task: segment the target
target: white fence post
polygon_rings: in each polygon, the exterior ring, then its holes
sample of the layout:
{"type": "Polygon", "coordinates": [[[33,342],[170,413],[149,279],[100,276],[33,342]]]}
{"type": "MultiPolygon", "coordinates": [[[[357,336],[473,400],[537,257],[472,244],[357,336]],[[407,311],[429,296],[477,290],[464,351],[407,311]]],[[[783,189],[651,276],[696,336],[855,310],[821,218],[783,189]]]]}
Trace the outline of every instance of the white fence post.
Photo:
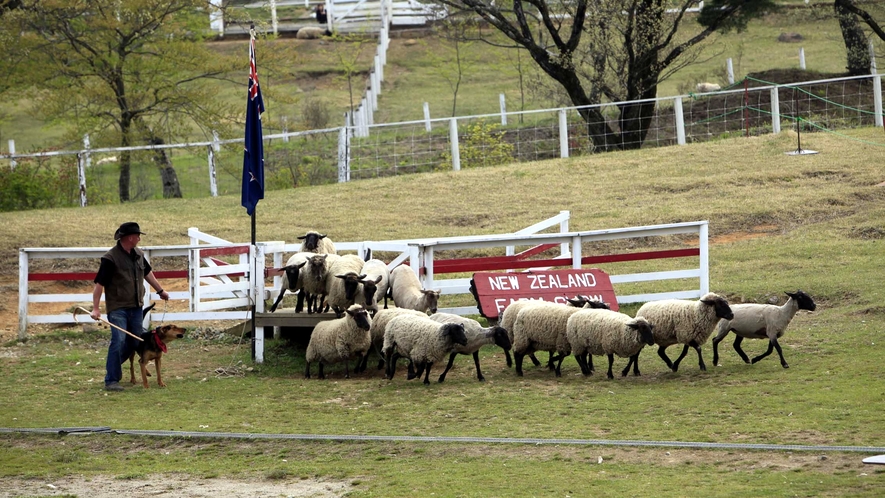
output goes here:
{"type": "Polygon", "coordinates": [[[87,207],[86,184],[86,164],[89,160],[88,157],[88,153],[77,154],[78,164],[79,201],[80,207],[87,207]]]}
{"type": "Polygon", "coordinates": [[[674,97],[674,112],[677,140],[677,145],[686,145],[686,140],[683,107],[681,97],[674,97]]]}
{"type": "Polygon", "coordinates": [[[560,152],[561,158],[565,158],[569,157],[568,134],[568,127],[566,109],[560,109],[558,113],[559,129],[559,134],[560,152]]]}
{"type": "Polygon", "coordinates": [[[734,72],[732,58],[728,58],[727,61],[727,77],[729,85],[733,85],[735,81],[734,78],[734,72]]]}
{"type": "Polygon", "coordinates": [[[425,124],[425,130],[430,133],[432,129],[430,120],[430,116],[429,103],[424,101],[423,108],[425,124]]]}
{"type": "Polygon", "coordinates": [[[506,106],[505,93],[499,94],[499,98],[501,117],[501,126],[507,126],[506,106]]]}
{"type": "Polygon", "coordinates": [[[883,127],[883,110],[882,87],[882,75],[875,75],[873,79],[874,106],[875,114],[874,120],[877,127],[883,127]]]}
{"type": "Polygon", "coordinates": [[[458,130],[456,118],[451,118],[450,123],[450,140],[451,146],[452,166],[454,171],[460,171],[460,157],[458,137],[458,130]]]}
{"type": "Polygon", "coordinates": [[[805,56],[804,47],[800,47],[799,52],[799,65],[800,69],[805,70],[806,68],[806,63],[805,56]]]}
{"type": "Polygon", "coordinates": [[[284,143],[288,143],[289,141],[288,128],[288,120],[287,116],[282,116],[281,121],[282,130],[284,143]]]}
{"type": "MultiPolygon", "coordinates": [[[[8,142],[8,147],[10,156],[14,156],[15,154],[15,143],[13,139],[9,139],[8,142]]],[[[10,160],[10,169],[15,169],[17,165],[17,163],[15,159],[11,157],[10,160]]]]}
{"type": "Polygon", "coordinates": [[[28,300],[29,294],[28,287],[29,261],[28,254],[23,248],[19,248],[19,288],[18,295],[19,299],[18,312],[19,323],[18,340],[25,340],[27,335],[28,313],[28,300]]]}
{"type": "Polygon", "coordinates": [[[210,194],[213,198],[218,196],[217,181],[216,154],[220,149],[219,138],[216,131],[213,131],[213,143],[207,146],[208,152],[209,179],[210,183],[210,194]]]}
{"type": "Polygon", "coordinates": [[[875,49],[874,44],[871,39],[869,43],[870,61],[870,66],[872,76],[877,74],[877,66],[875,49]]]}
{"type": "Polygon", "coordinates": [[[278,19],[276,7],[276,0],[270,0],[269,4],[270,4],[271,15],[272,21],[272,31],[276,36],[278,33],[278,19]]]}
{"type": "Polygon", "coordinates": [[[339,128],[338,149],[338,182],[341,183],[349,181],[349,161],[347,133],[347,126],[339,128]]]}
{"type": "Polygon", "coordinates": [[[781,131],[780,123],[779,100],[779,89],[776,85],[775,87],[771,89],[771,109],[772,129],[772,133],[777,134],[781,131]]]}

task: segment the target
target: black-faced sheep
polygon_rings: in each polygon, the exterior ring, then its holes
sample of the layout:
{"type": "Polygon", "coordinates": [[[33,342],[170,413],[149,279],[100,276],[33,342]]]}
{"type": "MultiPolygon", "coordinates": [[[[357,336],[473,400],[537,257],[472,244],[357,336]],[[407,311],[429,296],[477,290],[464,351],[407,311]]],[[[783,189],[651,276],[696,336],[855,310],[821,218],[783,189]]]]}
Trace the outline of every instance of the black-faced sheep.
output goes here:
{"type": "Polygon", "coordinates": [[[556,377],[561,377],[561,366],[563,359],[572,352],[566,336],[567,323],[570,316],[581,309],[556,303],[546,302],[534,302],[536,303],[520,309],[513,326],[513,341],[512,346],[515,363],[516,375],[523,376],[522,365],[524,356],[535,351],[546,351],[557,354],[549,360],[555,363],[554,370],[556,377]]]}
{"type": "Polygon", "coordinates": [[[426,372],[423,384],[429,384],[429,376],[433,364],[439,362],[452,352],[456,345],[467,345],[467,340],[463,325],[458,323],[440,323],[432,320],[425,316],[402,315],[393,318],[386,326],[383,350],[387,365],[387,379],[392,379],[395,373],[395,365],[397,357],[406,357],[413,363],[416,369],[426,372]]]}
{"type": "Polygon", "coordinates": [[[632,365],[634,375],[639,376],[638,360],[639,354],[645,345],[654,345],[653,327],[646,319],[640,316],[634,318],[622,313],[600,309],[583,309],[570,316],[567,325],[567,337],[573,353],[584,375],[590,375],[592,371],[592,355],[606,355],[608,359],[608,367],[607,378],[613,379],[612,371],[614,355],[629,358],[628,365],[622,370],[622,376],[626,376],[632,365]]]}
{"type": "Polygon", "coordinates": [[[733,331],[736,335],[733,346],[744,362],[754,364],[772,353],[773,348],[777,350],[783,368],[790,368],[784,358],[778,339],[783,336],[787,327],[798,310],[815,311],[816,305],[811,296],[800,290],[795,293],[785,292],[790,297],[785,304],[781,306],[762,304],[738,304],[731,306],[733,317],[729,320],[724,319],[719,322],[718,333],[712,340],[714,355],[713,361],[715,366],[719,364],[718,345],[729,332],[733,331]],[[766,352],[750,360],[740,346],[743,338],[756,339],[768,339],[769,344],[766,352]]]}
{"type": "Polygon", "coordinates": [[[331,262],[330,258],[338,258],[338,255],[320,254],[316,254],[307,260],[307,264],[302,269],[302,291],[306,293],[307,301],[307,311],[310,315],[315,312],[320,312],[326,293],[326,279],[331,262]]]}
{"type": "Polygon", "coordinates": [[[325,284],[326,304],[333,309],[337,317],[341,317],[345,309],[354,304],[363,304],[356,302],[357,296],[363,292],[363,280],[367,276],[361,273],[364,262],[359,256],[353,255],[335,256],[330,254],[327,258],[327,270],[325,284]]]}
{"type": "Polygon", "coordinates": [[[473,356],[478,380],[483,382],[485,379],[481,371],[478,351],[483,346],[493,344],[508,352],[512,346],[505,329],[498,326],[483,327],[480,323],[472,319],[449,313],[435,313],[429,318],[440,323],[460,323],[464,325],[467,342],[466,346],[456,345],[450,357],[446,368],[439,378],[439,382],[443,382],[448,372],[452,367],[456,356],[460,354],[473,356]]]}
{"type": "Polygon", "coordinates": [[[314,253],[304,252],[300,252],[291,256],[287,261],[286,265],[282,268],[285,272],[282,278],[280,292],[277,298],[271,307],[269,311],[274,312],[282,301],[287,290],[291,292],[299,292],[299,295],[296,308],[296,312],[301,312],[304,300],[303,281],[303,273],[302,268],[307,264],[307,260],[314,255],[314,253]]]}
{"type": "Polygon", "coordinates": [[[322,321],[315,326],[306,350],[306,357],[305,378],[310,378],[310,363],[319,362],[318,378],[325,379],[323,365],[341,362],[345,362],[345,378],[349,378],[349,360],[357,357],[357,366],[361,363],[362,358],[367,352],[371,343],[369,333],[371,319],[365,309],[358,305],[353,305],[345,311],[345,316],[337,319],[322,321]]]}
{"type": "Polygon", "coordinates": [[[363,280],[363,290],[362,295],[357,296],[355,303],[362,304],[374,315],[378,310],[378,303],[383,297],[384,301],[384,309],[388,309],[387,302],[387,297],[390,273],[387,264],[380,260],[376,259],[370,259],[363,264],[362,273],[366,276],[363,280]]]}
{"type": "MultiPolygon", "coordinates": [[[[520,309],[533,303],[543,302],[539,300],[532,300],[528,299],[524,300],[513,301],[504,309],[499,317],[499,324],[507,331],[508,337],[512,343],[514,339],[513,334],[513,326],[520,309]]],[[[590,301],[586,298],[577,295],[574,299],[567,299],[567,305],[578,308],[583,307],[590,301]]],[[[542,364],[532,352],[527,355],[535,366],[542,364]]],[[[512,366],[512,361],[510,351],[505,351],[505,357],[508,368],[512,366]]],[[[548,359],[548,367],[551,369],[556,368],[552,361],[553,356],[552,353],[548,359]]],[[[605,304],[594,300],[594,304],[590,307],[603,307],[608,308],[605,304]]]]}
{"type": "MultiPolygon", "coordinates": [[[[383,351],[384,337],[387,325],[394,317],[404,315],[422,316],[427,317],[426,313],[421,312],[405,308],[398,308],[394,307],[392,308],[379,310],[372,318],[372,324],[370,329],[370,333],[372,344],[372,349],[376,351],[380,359],[377,368],[379,370],[385,367],[385,357],[383,351]]],[[[360,371],[364,371],[367,365],[368,358],[366,355],[360,367],[360,371]]]]}
{"type": "Polygon", "coordinates": [[[707,293],[698,301],[690,301],[673,299],[649,302],[640,307],[636,314],[645,318],[655,326],[655,341],[658,346],[658,354],[672,371],[677,371],[679,363],[686,356],[689,346],[697,352],[700,370],[705,371],[706,367],[702,357],[701,346],[709,337],[720,319],[731,319],[733,314],[726,300],[715,293],[707,293]],[[665,351],[667,347],[674,344],[684,344],[683,351],[675,362],[671,362],[665,351]]]}
{"type": "Polygon", "coordinates": [[[337,254],[337,253],[334,243],[325,234],[321,234],[315,231],[308,231],[305,235],[297,237],[297,239],[302,240],[301,251],[304,252],[313,252],[319,254],[337,254]]]}
{"type": "Polygon", "coordinates": [[[440,290],[424,290],[414,270],[409,265],[401,265],[390,272],[389,283],[393,300],[397,307],[404,308],[433,313],[437,312],[438,301],[440,294],[440,290]]]}

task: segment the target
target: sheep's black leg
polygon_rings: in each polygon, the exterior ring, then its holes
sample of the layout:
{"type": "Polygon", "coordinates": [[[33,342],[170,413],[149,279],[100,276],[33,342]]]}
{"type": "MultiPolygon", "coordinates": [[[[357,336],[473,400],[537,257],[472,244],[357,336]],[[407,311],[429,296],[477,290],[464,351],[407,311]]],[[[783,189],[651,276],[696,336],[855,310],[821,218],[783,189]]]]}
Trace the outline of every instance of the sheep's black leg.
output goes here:
{"type": "Polygon", "coordinates": [[[612,370],[613,368],[614,355],[612,354],[608,354],[608,366],[607,377],[608,379],[612,379],[614,378],[612,370]]]}
{"type": "Polygon", "coordinates": [[[386,370],[385,368],[386,377],[388,380],[392,379],[395,371],[395,363],[393,359],[393,351],[392,349],[385,352],[385,356],[386,370]]]}
{"type": "Polygon", "coordinates": [[[420,377],[424,371],[424,363],[420,363],[415,365],[410,358],[407,373],[407,380],[411,380],[417,377],[420,378],[420,377]]]}
{"type": "Polygon", "coordinates": [[[735,342],[734,340],[733,346],[735,350],[740,356],[745,363],[751,363],[750,359],[742,349],[740,345],[743,339],[743,336],[736,335],[735,342]]]}
{"type": "Polygon", "coordinates": [[[548,358],[548,361],[547,366],[549,370],[556,370],[555,363],[557,360],[552,351],[547,353],[549,354],[548,358]]]}
{"type": "MultiPolygon", "coordinates": [[[[768,342],[768,348],[765,352],[754,358],[753,359],[752,363],[755,363],[765,357],[771,354],[772,351],[774,351],[774,341],[770,340],[768,342]]],[[[780,346],[778,346],[778,349],[780,349],[780,346]]]]}
{"type": "Polygon", "coordinates": [[[301,313],[304,309],[305,298],[307,293],[303,289],[298,292],[295,310],[296,313],[301,313]]]}
{"type": "Polygon", "coordinates": [[[318,378],[321,379],[325,379],[324,370],[324,366],[322,361],[321,360],[318,364],[318,378]]]}
{"type": "Polygon", "coordinates": [[[561,377],[561,365],[566,355],[565,354],[561,354],[555,357],[554,357],[552,352],[549,354],[551,355],[550,362],[556,362],[554,370],[556,377],[561,377]]]}
{"type": "Polygon", "coordinates": [[[719,366],[719,360],[718,345],[724,338],[728,334],[728,330],[725,331],[720,331],[712,340],[713,351],[714,355],[713,358],[713,362],[714,366],[719,366]]]}
{"type": "Polygon", "coordinates": [[[430,372],[431,370],[432,362],[428,362],[425,366],[426,368],[425,377],[423,381],[424,385],[428,385],[430,384],[429,379],[430,372]]]}
{"type": "Polygon", "coordinates": [[[541,363],[534,354],[535,353],[529,353],[528,355],[534,366],[539,366],[542,364],[541,363]]]}
{"type": "Polygon", "coordinates": [[[358,370],[359,372],[363,372],[366,370],[367,366],[367,362],[369,354],[369,351],[365,351],[367,352],[361,357],[360,363],[358,366],[358,370]]]}
{"type": "Polygon", "coordinates": [[[523,372],[522,367],[523,359],[525,355],[523,353],[515,352],[514,350],[515,371],[518,376],[523,376],[523,372]]]}
{"type": "Polygon", "coordinates": [[[485,381],[485,379],[481,371],[480,367],[479,356],[478,351],[477,351],[473,353],[473,357],[476,369],[477,375],[477,379],[481,382],[485,381]]]}
{"type": "MultiPolygon", "coordinates": [[[[626,377],[628,374],[630,369],[634,364],[638,357],[638,355],[634,355],[629,357],[628,363],[626,367],[622,370],[622,377],[626,377]]],[[[634,375],[638,375],[638,368],[634,373],[634,375]]]]}
{"type": "Polygon", "coordinates": [[[684,346],[682,351],[678,358],[673,362],[672,369],[675,373],[678,369],[678,367],[681,361],[687,354],[689,348],[688,344],[684,345],[684,346]]]}
{"type": "Polygon", "coordinates": [[[349,361],[345,360],[344,362],[345,366],[345,378],[350,378],[350,374],[349,361]]]}
{"type": "Polygon", "coordinates": [[[444,371],[440,376],[438,380],[439,383],[444,382],[446,374],[452,367],[457,353],[452,352],[450,355],[448,363],[444,371]]]}
{"type": "Polygon", "coordinates": [[[706,371],[706,367],[702,355],[702,351],[700,345],[693,339],[689,344],[697,353],[698,357],[699,367],[701,371],[706,371]]]}
{"type": "Polygon", "coordinates": [[[512,358],[511,354],[509,350],[504,350],[505,354],[506,364],[508,368],[511,368],[513,364],[512,358]]]}
{"type": "Polygon", "coordinates": [[[305,378],[308,379],[310,379],[311,378],[310,373],[310,363],[308,362],[306,362],[305,374],[305,378]]]}
{"type": "Polygon", "coordinates": [[[271,312],[275,312],[275,311],[280,303],[282,301],[285,294],[286,290],[285,288],[282,288],[277,298],[269,310],[271,312]]]}
{"type": "Polygon", "coordinates": [[[591,353],[590,355],[588,352],[585,356],[585,360],[589,370],[592,373],[594,370],[593,362],[591,353]]]}
{"type": "Polygon", "coordinates": [[[667,355],[665,351],[666,347],[664,346],[659,346],[658,353],[659,357],[663,360],[670,369],[675,371],[673,367],[673,364],[667,355]]]}
{"type": "Polygon", "coordinates": [[[770,340],[773,342],[775,348],[779,355],[782,367],[785,368],[789,368],[789,366],[785,360],[783,356],[782,350],[776,338],[770,340]]]}
{"type": "Polygon", "coordinates": [[[633,361],[633,372],[634,376],[641,376],[638,365],[638,361],[639,353],[637,353],[632,357],[633,361]]]}
{"type": "Polygon", "coordinates": [[[577,353],[574,355],[581,369],[582,374],[586,376],[591,375],[591,371],[587,365],[584,355],[578,354],[577,353]]]}

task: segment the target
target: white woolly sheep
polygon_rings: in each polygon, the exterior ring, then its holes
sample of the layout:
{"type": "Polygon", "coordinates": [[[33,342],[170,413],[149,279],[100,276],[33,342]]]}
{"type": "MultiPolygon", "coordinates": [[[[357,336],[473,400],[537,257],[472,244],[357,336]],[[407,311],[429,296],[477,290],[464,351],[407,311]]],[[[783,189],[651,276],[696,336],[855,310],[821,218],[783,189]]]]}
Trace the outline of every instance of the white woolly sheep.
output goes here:
{"type": "MultiPolygon", "coordinates": [[[[384,337],[387,325],[394,317],[404,315],[422,316],[427,317],[426,313],[406,308],[398,308],[394,307],[392,308],[379,310],[372,318],[372,322],[370,330],[370,334],[373,348],[380,357],[378,365],[379,370],[383,368],[385,364],[385,357],[383,353],[383,349],[384,337]]],[[[365,370],[368,358],[364,357],[360,370],[365,370]]]]}
{"type": "Polygon", "coordinates": [[[713,363],[718,366],[718,345],[729,332],[733,331],[736,335],[733,346],[744,362],[754,364],[772,353],[773,348],[777,350],[783,368],[790,368],[784,358],[778,339],[783,336],[787,327],[798,310],[814,311],[817,307],[812,298],[800,289],[796,293],[784,292],[790,297],[783,306],[763,304],[739,304],[731,306],[733,318],[729,320],[720,320],[718,327],[718,333],[712,340],[714,354],[713,363]],[[750,360],[740,346],[743,338],[756,339],[768,339],[769,344],[766,352],[750,360]]]}
{"type": "MultiPolygon", "coordinates": [[[[499,324],[506,330],[511,343],[513,342],[513,327],[518,313],[521,308],[542,301],[527,299],[512,302],[504,309],[499,317],[499,324]]],[[[573,299],[566,299],[566,305],[578,308],[585,307],[589,304],[589,308],[597,308],[608,309],[608,305],[600,301],[592,300],[582,296],[577,296],[573,299]]],[[[532,352],[528,354],[529,358],[535,366],[539,366],[541,363],[532,352]]],[[[512,366],[512,359],[509,351],[505,351],[505,357],[508,368],[512,366]]],[[[548,359],[548,367],[553,370],[555,366],[552,361],[553,356],[552,353],[548,359]]]]}
{"type": "Polygon", "coordinates": [[[310,314],[321,311],[326,292],[326,279],[329,267],[334,260],[341,257],[336,255],[324,254],[316,254],[309,258],[306,265],[302,269],[302,292],[306,293],[307,303],[307,312],[310,314]]]}
{"type": "Polygon", "coordinates": [[[439,378],[439,382],[443,382],[447,373],[452,367],[456,356],[460,354],[473,356],[478,380],[482,383],[485,379],[481,371],[478,351],[482,346],[493,344],[508,352],[512,346],[505,329],[499,326],[484,327],[476,320],[454,314],[437,312],[429,318],[440,323],[460,323],[464,325],[467,344],[463,346],[457,344],[451,354],[446,368],[439,378]]]}
{"type": "Polygon", "coordinates": [[[721,86],[718,84],[706,82],[702,82],[697,84],[696,89],[698,93],[706,93],[713,92],[721,90],[721,86]]]}
{"type": "Polygon", "coordinates": [[[702,356],[701,347],[712,333],[719,319],[731,319],[733,314],[726,300],[715,293],[707,293],[698,301],[690,301],[675,299],[649,302],[640,307],[635,315],[643,317],[655,326],[655,341],[658,346],[658,354],[672,371],[677,372],[680,361],[685,357],[690,346],[697,352],[700,369],[705,372],[706,368],[702,356]],[[683,351],[675,362],[671,362],[665,351],[667,347],[674,344],[684,344],[683,351]]]}
{"type": "Polygon", "coordinates": [[[301,251],[306,252],[313,252],[319,254],[337,254],[335,246],[331,239],[328,238],[327,235],[314,231],[308,231],[305,235],[297,237],[297,239],[302,240],[301,251]]]}
{"type": "Polygon", "coordinates": [[[584,375],[591,375],[593,368],[591,355],[606,355],[608,359],[607,378],[613,379],[612,368],[615,354],[630,359],[621,376],[626,376],[632,365],[634,376],[639,376],[638,359],[640,352],[645,345],[652,346],[654,342],[653,327],[644,317],[638,316],[634,318],[622,313],[600,309],[583,309],[570,316],[567,325],[567,338],[573,353],[584,375]]]}
{"type": "Polygon", "coordinates": [[[327,270],[325,282],[326,305],[333,309],[337,317],[341,317],[345,309],[354,304],[362,304],[356,302],[357,296],[362,293],[362,280],[367,276],[361,273],[364,262],[359,256],[353,255],[335,256],[331,255],[327,257],[327,270]]]}
{"type": "Polygon", "coordinates": [[[310,378],[310,363],[319,362],[318,378],[325,379],[323,365],[345,361],[345,379],[350,376],[348,361],[356,356],[358,366],[370,347],[369,331],[371,324],[371,319],[365,309],[358,305],[353,305],[347,309],[344,317],[332,320],[322,321],[315,326],[311,335],[306,351],[306,357],[305,378],[310,378]]]}
{"type": "Polygon", "coordinates": [[[520,309],[513,325],[513,341],[512,346],[515,363],[516,375],[523,376],[522,363],[525,355],[535,351],[547,351],[552,354],[556,352],[556,357],[551,357],[550,362],[555,362],[554,369],[556,377],[561,377],[561,366],[563,359],[572,352],[566,336],[567,323],[570,316],[581,309],[577,307],[548,302],[537,302],[533,304],[520,309]]]}
{"type": "Polygon", "coordinates": [[[390,272],[389,283],[392,298],[397,307],[413,309],[419,311],[429,311],[434,314],[437,311],[438,301],[440,294],[440,290],[424,290],[414,270],[409,265],[401,265],[390,272]]]}
{"type": "MultiPolygon", "coordinates": [[[[441,324],[424,316],[401,315],[393,318],[386,326],[383,350],[387,365],[387,379],[392,379],[395,373],[395,366],[397,357],[407,357],[419,371],[425,371],[424,385],[429,384],[429,376],[433,364],[439,362],[452,352],[456,345],[467,345],[467,340],[463,325],[458,323],[447,323],[441,324]]],[[[410,374],[408,378],[411,379],[415,377],[410,374]]]]}
{"type": "Polygon", "coordinates": [[[304,298],[303,283],[303,273],[302,269],[306,264],[308,259],[316,254],[308,252],[300,252],[293,255],[287,260],[286,265],[281,269],[285,271],[281,281],[281,289],[279,294],[269,311],[274,312],[282,301],[287,290],[291,292],[299,292],[298,303],[296,307],[296,312],[301,312],[304,298]]]}
{"type": "Polygon", "coordinates": [[[355,303],[364,305],[374,315],[378,310],[378,303],[383,297],[384,301],[384,309],[388,309],[387,302],[387,296],[389,285],[390,272],[386,263],[377,259],[370,259],[363,264],[362,271],[365,276],[363,283],[363,293],[357,297],[355,303]]]}
{"type": "Polygon", "coordinates": [[[319,27],[313,26],[305,26],[298,29],[296,33],[296,39],[306,40],[313,39],[319,39],[325,36],[330,36],[330,34],[326,28],[319,27]]]}

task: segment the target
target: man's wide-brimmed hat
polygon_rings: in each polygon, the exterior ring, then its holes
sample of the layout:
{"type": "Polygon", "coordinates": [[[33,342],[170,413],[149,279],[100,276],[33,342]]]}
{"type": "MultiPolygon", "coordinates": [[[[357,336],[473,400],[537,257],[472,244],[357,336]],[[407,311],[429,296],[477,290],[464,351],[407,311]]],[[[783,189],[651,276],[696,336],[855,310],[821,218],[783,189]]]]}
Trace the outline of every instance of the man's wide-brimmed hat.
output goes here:
{"type": "Polygon", "coordinates": [[[127,235],[136,234],[146,234],[143,232],[141,232],[138,223],[134,222],[125,222],[117,229],[114,235],[114,239],[118,240],[127,235]]]}

